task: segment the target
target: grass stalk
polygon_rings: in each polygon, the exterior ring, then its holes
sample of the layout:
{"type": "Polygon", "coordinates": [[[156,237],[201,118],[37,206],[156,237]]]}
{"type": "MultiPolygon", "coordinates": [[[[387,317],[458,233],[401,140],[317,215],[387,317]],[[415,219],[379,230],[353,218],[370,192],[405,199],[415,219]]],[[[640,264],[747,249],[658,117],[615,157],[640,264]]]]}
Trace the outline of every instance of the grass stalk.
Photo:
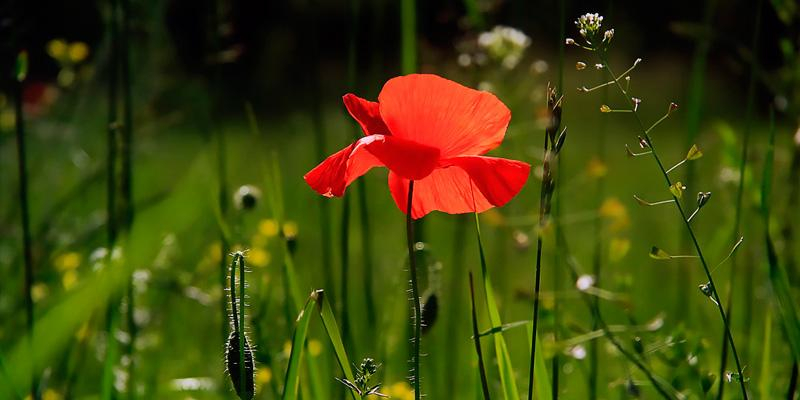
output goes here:
{"type": "Polygon", "coordinates": [[[401,30],[401,73],[404,75],[416,72],[417,66],[417,53],[416,12],[416,0],[401,0],[400,6],[401,30]]]}
{"type": "MultiPolygon", "coordinates": [[[[509,353],[508,348],[502,333],[494,337],[495,350],[500,378],[503,391],[504,399],[509,400],[519,399],[514,372],[509,353]]],[[[474,214],[475,220],[476,233],[478,244],[484,292],[492,330],[502,327],[502,324],[486,262],[482,239],[478,214],[474,214]]],[[[542,387],[537,391],[541,399],[552,393],[547,386],[549,386],[550,382],[546,375],[540,373],[537,380],[542,383],[542,387]]],[[[540,353],[537,357],[540,365],[544,365],[544,361],[540,353]]],[[[534,343],[536,339],[534,336],[534,343]]]]}
{"type": "MultiPolygon", "coordinates": [[[[697,254],[700,260],[709,283],[711,293],[719,312],[729,344],[733,353],[736,365],[743,398],[747,400],[748,397],[740,360],[730,328],[728,319],[709,268],[694,231],[678,198],[673,193],[674,203],[690,237],[697,254]]],[[[601,62],[616,83],[618,89],[629,105],[632,112],[644,138],[652,151],[652,155],[668,187],[672,186],[672,182],[661,160],[658,155],[656,148],[637,110],[634,102],[630,97],[622,86],[617,80],[616,76],[608,63],[608,59],[602,51],[597,52],[601,62]]]]}
{"type": "MultiPolygon", "coordinates": [[[[24,278],[23,295],[25,307],[26,325],[26,333],[31,359],[35,359],[33,337],[35,324],[34,319],[34,306],[32,296],[32,288],[34,279],[33,268],[32,237],[31,239],[28,181],[27,155],[23,105],[24,83],[27,73],[27,52],[23,51],[18,55],[17,62],[16,81],[14,86],[15,94],[15,128],[18,166],[19,198],[22,235],[22,246],[24,261],[24,278]]],[[[38,399],[36,372],[36,365],[31,362],[30,371],[30,395],[32,399],[38,399]]]]}
{"type": "Polygon", "coordinates": [[[490,400],[489,386],[485,368],[480,340],[476,311],[473,277],[471,270],[469,273],[469,278],[471,301],[471,309],[472,323],[473,339],[478,359],[478,364],[481,381],[481,386],[484,400],[490,400]]]}
{"type": "MultiPolygon", "coordinates": [[[[553,272],[552,276],[553,282],[553,291],[558,292],[561,288],[561,275],[560,271],[562,248],[562,244],[558,234],[561,230],[561,202],[559,180],[560,172],[554,179],[554,183],[553,194],[554,198],[553,203],[554,231],[556,232],[555,249],[553,256],[553,272]]],[[[564,46],[566,35],[565,31],[566,19],[566,0],[561,0],[558,2],[559,14],[559,22],[558,57],[557,63],[558,65],[558,80],[557,87],[559,95],[563,95],[564,59],[565,46],[564,46]]],[[[551,362],[551,377],[552,399],[557,399],[559,394],[560,361],[558,351],[553,356],[551,362]]],[[[558,342],[559,338],[560,318],[559,305],[558,299],[554,297],[553,310],[554,321],[553,334],[553,338],[554,342],[558,342]]],[[[563,164],[560,156],[557,161],[557,170],[562,171],[563,164]]]]}
{"type": "MultiPolygon", "coordinates": [[[[677,398],[676,394],[671,394],[664,386],[670,386],[659,378],[636,356],[624,347],[603,318],[601,312],[599,305],[595,300],[597,297],[581,291],[581,296],[603,335],[611,342],[613,346],[641,372],[643,373],[659,394],[665,399],[669,400],[677,398]]],[[[576,260],[571,254],[565,237],[562,237],[563,249],[566,261],[573,280],[577,280],[580,276],[579,267],[576,260]]],[[[559,233],[563,236],[563,232],[559,233]]]]}
{"type": "Polygon", "coordinates": [[[418,286],[416,259],[414,251],[415,240],[414,239],[414,225],[412,215],[412,208],[414,181],[410,179],[408,189],[407,212],[406,219],[407,241],[409,260],[409,266],[412,302],[413,302],[413,332],[411,361],[412,365],[411,378],[414,390],[415,400],[421,400],[420,363],[421,318],[421,307],[418,286]]]}
{"type": "Polygon", "coordinates": [[[529,367],[528,394],[529,399],[533,399],[537,343],[536,337],[538,332],[538,320],[540,300],[542,253],[543,245],[542,230],[550,223],[551,201],[555,184],[552,173],[552,163],[557,154],[556,145],[556,136],[559,130],[561,117],[561,101],[556,94],[556,90],[548,86],[547,93],[547,106],[550,113],[550,123],[546,129],[544,137],[543,175],[540,196],[539,217],[537,237],[537,250],[534,277],[534,294],[533,325],[531,341],[531,351],[529,367]]]}

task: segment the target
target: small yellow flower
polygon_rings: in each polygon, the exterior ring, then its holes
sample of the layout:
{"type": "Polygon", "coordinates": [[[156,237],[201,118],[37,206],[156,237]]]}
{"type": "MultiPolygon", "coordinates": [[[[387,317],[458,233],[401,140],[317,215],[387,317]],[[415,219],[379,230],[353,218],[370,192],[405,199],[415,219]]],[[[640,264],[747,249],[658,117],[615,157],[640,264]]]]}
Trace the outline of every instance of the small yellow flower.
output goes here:
{"type": "Polygon", "coordinates": [[[612,238],[609,244],[609,258],[612,262],[616,262],[621,260],[628,252],[630,248],[631,244],[630,240],[623,238],[612,238]]]}
{"type": "Polygon", "coordinates": [[[31,296],[34,303],[37,303],[47,297],[49,290],[46,284],[42,283],[35,283],[31,288],[31,296]]]}
{"type": "Polygon", "coordinates": [[[56,268],[59,272],[62,272],[75,269],[80,265],[81,261],[81,256],[76,252],[67,252],[56,257],[54,264],[56,268]]]}
{"type": "Polygon", "coordinates": [[[258,229],[259,233],[267,238],[276,236],[278,233],[278,225],[276,221],[272,219],[264,219],[260,221],[258,229]]]}
{"type": "Polygon", "coordinates": [[[41,398],[43,400],[59,400],[63,399],[63,396],[58,392],[53,389],[48,388],[44,391],[41,398]]]}
{"type": "Polygon", "coordinates": [[[208,252],[208,255],[212,262],[215,263],[219,263],[221,260],[221,256],[222,246],[220,242],[215,242],[210,245],[208,252]]]}
{"type": "Polygon", "coordinates": [[[68,290],[75,286],[78,281],[78,273],[74,270],[68,270],[63,274],[62,279],[62,284],[64,289],[68,290]]]}
{"type": "Polygon", "coordinates": [[[607,173],[608,169],[605,163],[597,157],[593,157],[588,163],[586,169],[589,176],[593,178],[599,178],[604,177],[607,173]]]}
{"type": "Polygon", "coordinates": [[[410,385],[406,382],[398,382],[388,386],[385,390],[385,394],[389,395],[391,399],[406,400],[414,400],[414,392],[410,385]]]}
{"type": "Polygon", "coordinates": [[[308,343],[308,348],[309,352],[312,356],[316,357],[320,355],[322,351],[322,345],[320,341],[315,339],[311,339],[308,343]]]}
{"type": "Polygon", "coordinates": [[[265,267],[270,263],[271,257],[268,252],[261,248],[254,248],[249,250],[247,254],[247,263],[252,266],[259,267],[265,267]]]}
{"type": "Polygon", "coordinates": [[[81,62],[85,60],[89,54],[89,49],[86,43],[78,41],[79,42],[74,42],[69,45],[68,53],[70,61],[76,64],[81,62]]]}
{"type": "Polygon", "coordinates": [[[293,221],[287,221],[283,226],[283,233],[284,237],[289,238],[296,237],[298,234],[299,229],[297,223],[293,221]]]}
{"type": "Polygon", "coordinates": [[[53,58],[57,60],[62,60],[67,53],[68,49],[67,43],[62,39],[52,39],[47,44],[47,53],[53,58]]]}
{"type": "Polygon", "coordinates": [[[270,383],[272,379],[272,370],[268,367],[264,366],[259,368],[256,373],[255,377],[255,381],[256,387],[257,392],[260,392],[262,386],[266,385],[270,383]]]}
{"type": "Polygon", "coordinates": [[[605,200],[602,204],[599,210],[600,217],[607,218],[610,222],[609,229],[616,231],[626,228],[629,223],[629,219],[626,207],[616,198],[611,197],[605,200]]]}

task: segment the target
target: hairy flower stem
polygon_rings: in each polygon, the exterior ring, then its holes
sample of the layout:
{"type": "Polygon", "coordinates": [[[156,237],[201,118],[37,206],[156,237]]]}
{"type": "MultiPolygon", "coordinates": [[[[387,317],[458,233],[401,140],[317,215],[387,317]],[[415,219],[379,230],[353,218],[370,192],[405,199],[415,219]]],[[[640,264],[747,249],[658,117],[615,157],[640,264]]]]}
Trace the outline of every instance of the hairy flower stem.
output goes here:
{"type": "MultiPolygon", "coordinates": [[[[735,360],[742,394],[744,399],[748,399],[747,391],[739,357],[724,308],[709,268],[693,229],[682,206],[678,198],[673,195],[675,205],[684,223],[689,234],[708,280],[714,302],[717,307],[724,326],[725,332],[735,360]]],[[[609,66],[607,57],[600,50],[597,53],[602,63],[623,96],[628,103],[642,132],[642,136],[647,142],[651,150],[651,153],[659,168],[663,176],[668,187],[672,185],[671,181],[652,141],[640,117],[633,101],[620,83],[616,80],[616,76],[609,66]]]]}
{"type": "Polygon", "coordinates": [[[420,350],[421,328],[421,307],[418,289],[416,258],[414,250],[414,225],[412,217],[412,202],[413,198],[414,180],[409,180],[406,224],[407,234],[407,241],[409,257],[411,292],[413,304],[413,327],[412,350],[412,373],[411,377],[414,389],[415,400],[420,400],[421,396],[420,383],[420,350]]]}

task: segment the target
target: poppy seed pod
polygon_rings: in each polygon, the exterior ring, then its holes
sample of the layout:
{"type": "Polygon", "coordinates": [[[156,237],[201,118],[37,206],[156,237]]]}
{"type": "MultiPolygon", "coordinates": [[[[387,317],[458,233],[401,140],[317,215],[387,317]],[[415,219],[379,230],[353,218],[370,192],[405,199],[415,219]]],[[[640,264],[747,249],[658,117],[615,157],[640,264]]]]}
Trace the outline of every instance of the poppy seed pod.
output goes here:
{"type": "Polygon", "coordinates": [[[243,346],[245,355],[244,372],[245,374],[243,382],[240,373],[240,356],[239,351],[240,345],[239,340],[240,336],[238,331],[232,331],[228,338],[225,352],[226,366],[235,390],[240,399],[249,400],[253,398],[255,390],[254,383],[254,366],[252,350],[245,335],[243,346]],[[242,388],[242,381],[244,385],[242,388]]]}

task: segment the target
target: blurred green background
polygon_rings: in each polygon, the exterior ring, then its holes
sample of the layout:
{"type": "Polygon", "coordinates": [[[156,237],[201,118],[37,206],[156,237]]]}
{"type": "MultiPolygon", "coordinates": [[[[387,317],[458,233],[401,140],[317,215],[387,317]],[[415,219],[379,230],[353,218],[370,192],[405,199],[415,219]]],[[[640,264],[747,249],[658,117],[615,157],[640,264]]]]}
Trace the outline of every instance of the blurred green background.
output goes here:
{"type": "MultiPolygon", "coordinates": [[[[589,398],[590,349],[598,349],[598,398],[654,398],[656,394],[638,371],[602,338],[591,340],[592,318],[565,264],[570,257],[595,281],[604,317],[631,350],[642,344],[642,357],[654,372],[689,398],[715,398],[723,331],[714,304],[696,288],[707,280],[696,260],[653,260],[647,255],[653,245],[677,255],[694,252],[680,218],[671,206],[640,207],[632,195],[655,201],[669,198],[655,164],[647,157],[626,157],[625,145],[639,151],[635,121],[629,114],[601,114],[600,104],[622,107],[625,101],[614,90],[577,93],[606,79],[589,53],[569,45],[559,57],[564,37],[578,37],[573,20],[585,12],[600,12],[615,33],[610,62],[621,72],[641,57],[630,83],[645,121],[656,121],[673,101],[681,108],[651,133],[666,164],[678,163],[695,142],[705,156],[675,170],[671,176],[687,184],[686,209],[694,210],[694,192],[711,190],[713,197],[692,222],[711,266],[723,260],[739,236],[746,238],[734,258],[713,272],[722,299],[731,298],[731,321],[753,398],[787,398],[794,362],[769,280],[760,197],[771,109],[776,119],[775,169],[772,179],[771,234],[795,297],[800,278],[796,272],[800,135],[798,128],[800,13],[794,1],[620,2],[576,3],[485,0],[417,2],[415,11],[401,19],[401,1],[240,1],[132,0],[126,17],[116,18],[128,42],[132,146],[114,145],[117,248],[108,258],[108,121],[122,121],[125,71],[112,69],[115,41],[108,32],[114,2],[10,2],[0,7],[3,82],[0,105],[0,398],[25,397],[33,364],[39,393],[46,399],[105,398],[102,382],[110,376],[115,398],[210,399],[235,397],[222,360],[228,320],[221,277],[232,250],[248,249],[248,332],[257,354],[256,399],[280,398],[298,306],[289,300],[284,272],[285,240],[289,238],[302,295],[323,287],[336,312],[350,360],[372,357],[382,364],[378,379],[393,398],[408,398],[409,313],[404,216],[388,194],[385,169],[372,170],[341,199],[320,198],[301,178],[327,155],[349,144],[359,132],[339,99],[349,91],[374,101],[387,78],[414,71],[439,74],[468,86],[494,92],[513,112],[504,144],[491,154],[533,163],[529,184],[506,206],[480,215],[488,265],[503,323],[531,319],[536,235],[544,235],[543,302],[539,332],[546,358],[558,357],[559,394],[566,399],[589,398]],[[31,290],[36,324],[32,353],[27,344],[16,139],[14,61],[23,48],[31,61],[23,89],[34,280],[31,290]],[[537,230],[547,84],[563,81],[563,121],[569,135],[557,170],[556,223],[567,243],[557,249],[553,226],[537,230]],[[734,232],[743,137],[750,133],[738,232],[734,232]],[[126,210],[121,192],[124,154],[130,154],[132,207],[126,210]],[[109,118],[109,80],[117,70],[118,118],[109,118]],[[237,194],[245,184],[261,191],[253,207],[242,207],[237,194]],[[132,226],[123,220],[132,209],[132,226]],[[578,60],[590,66],[576,71],[578,60]],[[704,379],[715,386],[706,393],[704,379]]],[[[438,296],[438,316],[422,340],[422,386],[429,399],[471,399],[481,395],[472,337],[467,271],[480,272],[473,216],[433,213],[424,218],[417,239],[425,243],[420,290],[438,296]]],[[[306,352],[317,361],[325,394],[344,399],[342,375],[321,324],[315,318],[306,352]]],[[[523,326],[505,331],[520,390],[526,392],[529,335],[523,326]]],[[[493,396],[501,395],[492,337],[484,337],[483,346],[493,396]]],[[[480,328],[490,327],[482,290],[476,290],[480,328]]],[[[303,366],[300,392],[311,399],[309,371],[303,366]]],[[[741,398],[735,382],[725,384],[725,398],[741,398]]]]}

